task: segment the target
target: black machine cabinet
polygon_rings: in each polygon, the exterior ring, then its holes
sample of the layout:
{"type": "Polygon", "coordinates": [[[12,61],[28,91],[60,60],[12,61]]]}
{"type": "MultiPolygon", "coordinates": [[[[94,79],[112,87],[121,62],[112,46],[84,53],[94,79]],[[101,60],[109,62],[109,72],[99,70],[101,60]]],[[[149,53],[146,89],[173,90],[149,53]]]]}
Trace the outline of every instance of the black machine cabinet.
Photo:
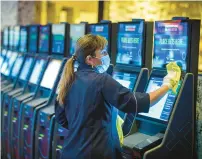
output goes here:
{"type": "MultiPolygon", "coordinates": [[[[123,22],[119,22],[117,25],[117,41],[116,48],[117,52],[116,59],[116,63],[113,74],[113,78],[126,87],[135,92],[144,92],[149,76],[149,71],[151,68],[152,47],[153,41],[152,37],[153,33],[153,22],[145,22],[144,20],[134,19],[133,21],[123,22]]],[[[123,132],[124,137],[129,133],[134,119],[137,114],[130,113],[125,113],[118,111],[119,116],[125,121],[122,126],[123,132]]]]}
{"type": "MultiPolygon", "coordinates": [[[[186,24],[187,28],[186,36],[188,40],[186,43],[187,49],[186,54],[186,58],[181,66],[182,70],[182,78],[177,91],[177,94],[173,94],[170,92],[166,98],[165,105],[162,110],[161,116],[157,117],[150,111],[147,113],[139,113],[136,118],[133,122],[133,125],[128,135],[124,138],[123,155],[125,158],[150,159],[177,159],[181,158],[186,159],[192,159],[196,157],[195,144],[195,130],[196,128],[195,123],[196,113],[195,115],[196,107],[197,77],[198,77],[198,64],[199,42],[200,20],[183,19],[175,19],[168,21],[161,21],[157,22],[159,27],[161,22],[166,24],[168,28],[166,31],[171,32],[175,32],[177,27],[181,25],[186,24]]],[[[159,67],[154,67],[157,66],[154,61],[153,68],[147,88],[148,91],[150,89],[152,84],[159,87],[162,82],[163,77],[166,75],[166,69],[159,67]]],[[[156,110],[150,106],[150,109],[157,112],[157,108],[156,110]]],[[[165,44],[166,40],[163,40],[163,44],[165,44]]],[[[157,43],[154,39],[154,44],[158,44],[157,43]]],[[[157,55],[157,54],[154,50],[154,54],[157,55]]]]}

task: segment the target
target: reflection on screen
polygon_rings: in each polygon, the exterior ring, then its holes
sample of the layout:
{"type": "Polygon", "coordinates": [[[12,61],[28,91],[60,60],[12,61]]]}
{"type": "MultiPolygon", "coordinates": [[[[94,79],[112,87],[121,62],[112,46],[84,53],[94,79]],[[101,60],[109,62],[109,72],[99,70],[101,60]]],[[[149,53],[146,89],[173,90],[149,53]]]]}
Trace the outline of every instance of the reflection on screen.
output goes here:
{"type": "Polygon", "coordinates": [[[187,22],[177,22],[173,21],[171,22],[155,22],[155,26],[154,43],[154,52],[153,67],[160,68],[165,68],[168,63],[172,61],[176,61],[182,68],[182,70],[186,70],[186,60],[188,49],[188,26],[187,22]]]}
{"type": "Polygon", "coordinates": [[[85,35],[85,24],[71,24],[70,27],[70,55],[73,55],[75,51],[76,43],[79,38],[85,35]]]}
{"type": "MultiPolygon", "coordinates": [[[[151,105],[150,106],[149,113],[140,113],[138,114],[153,118],[158,119],[165,121],[168,121],[168,119],[172,110],[176,97],[176,95],[171,92],[173,91],[169,91],[169,92],[165,94],[162,98],[155,103],[151,105]]],[[[160,88],[163,82],[163,78],[159,77],[151,77],[151,78],[148,85],[146,92],[148,93],[156,90],[160,88]]]]}
{"type": "Polygon", "coordinates": [[[23,56],[21,56],[19,55],[16,60],[12,70],[11,76],[14,77],[15,77],[19,74],[21,66],[22,66],[23,62],[23,56]]]}
{"type": "Polygon", "coordinates": [[[19,26],[15,26],[14,29],[14,49],[18,49],[19,45],[20,35],[20,27],[19,26]]]}
{"type": "Polygon", "coordinates": [[[45,53],[49,52],[49,45],[50,31],[50,26],[42,26],[40,27],[39,42],[39,52],[43,52],[45,53]]]}
{"type": "Polygon", "coordinates": [[[45,60],[44,59],[40,59],[36,61],[35,65],[30,78],[29,82],[35,84],[37,84],[40,74],[42,70],[45,66],[45,60]]]}
{"type": "Polygon", "coordinates": [[[36,26],[31,26],[29,29],[29,34],[30,32],[29,37],[29,44],[28,48],[29,46],[29,51],[32,52],[36,52],[37,50],[37,41],[38,31],[38,27],[36,26]]]}
{"type": "Polygon", "coordinates": [[[114,71],[113,76],[114,79],[125,87],[130,89],[132,91],[134,87],[136,82],[137,76],[136,74],[129,73],[119,72],[115,72],[114,71]]]}
{"type": "Polygon", "coordinates": [[[52,53],[56,53],[63,54],[64,52],[64,48],[65,32],[65,24],[53,24],[52,27],[52,53]]]}
{"type": "Polygon", "coordinates": [[[12,59],[17,57],[17,53],[16,55],[15,53],[16,56],[13,56],[13,58],[11,58],[12,52],[10,51],[8,51],[5,58],[4,62],[1,69],[1,73],[5,75],[10,73],[9,72],[8,70],[7,72],[7,67],[11,68],[10,67],[12,66],[9,66],[9,62],[11,59],[13,63],[14,61],[12,59]]]}
{"type": "Polygon", "coordinates": [[[13,27],[10,27],[9,30],[9,48],[12,49],[14,41],[14,32],[13,27]]]}
{"type": "Polygon", "coordinates": [[[20,79],[22,80],[26,80],[28,74],[32,63],[34,60],[33,58],[29,57],[27,58],[26,59],[26,60],[23,66],[23,68],[20,74],[20,79]]]}
{"type": "MultiPolygon", "coordinates": [[[[89,31],[91,34],[98,35],[105,37],[108,42],[109,38],[109,25],[107,24],[97,24],[95,25],[93,24],[89,26],[89,31]]],[[[109,51],[108,44],[105,49],[109,51]]]]}
{"type": "Polygon", "coordinates": [[[4,47],[7,47],[8,45],[8,37],[9,33],[8,28],[5,28],[3,34],[3,43],[4,47]]]}
{"type": "Polygon", "coordinates": [[[22,52],[26,52],[27,50],[27,31],[26,27],[21,27],[20,34],[20,46],[19,51],[22,52]]]}
{"type": "Polygon", "coordinates": [[[47,88],[52,89],[57,76],[58,76],[59,70],[61,65],[61,61],[59,60],[54,60],[50,61],[50,62],[44,74],[42,81],[40,85],[43,87],[47,88]]]}
{"type": "Polygon", "coordinates": [[[119,26],[118,38],[117,45],[118,45],[117,50],[118,54],[117,55],[116,63],[123,64],[128,64],[136,66],[142,66],[142,50],[143,32],[143,22],[138,22],[140,23],[129,23],[131,24],[124,23],[120,23],[119,26]]]}

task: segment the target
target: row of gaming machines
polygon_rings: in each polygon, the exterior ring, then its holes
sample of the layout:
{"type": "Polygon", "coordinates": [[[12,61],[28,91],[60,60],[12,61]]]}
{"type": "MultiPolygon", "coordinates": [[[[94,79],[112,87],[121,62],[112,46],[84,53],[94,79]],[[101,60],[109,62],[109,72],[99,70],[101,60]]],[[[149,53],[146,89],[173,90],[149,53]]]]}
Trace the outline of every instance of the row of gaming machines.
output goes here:
{"type": "Polygon", "coordinates": [[[129,22],[112,23],[106,20],[96,24],[89,24],[85,23],[77,24],[69,24],[65,23],[57,24],[50,24],[41,26],[33,25],[25,27],[21,26],[10,27],[5,29],[4,33],[1,58],[0,60],[2,80],[1,81],[1,137],[3,154],[2,158],[17,159],[44,159],[48,158],[59,159],[64,142],[67,138],[68,130],[63,128],[55,122],[54,109],[54,102],[57,95],[56,91],[62,70],[66,61],[74,52],[75,43],[77,39],[87,33],[97,34],[105,37],[108,41],[107,49],[111,57],[111,61],[114,66],[112,77],[117,81],[134,92],[150,92],[159,88],[162,84],[163,78],[166,74],[166,64],[172,61],[176,61],[182,69],[182,77],[178,88],[178,94],[173,94],[170,90],[161,100],[150,106],[149,113],[127,114],[113,108],[124,120],[122,127],[124,135],[123,153],[123,157],[129,159],[135,158],[154,159],[171,159],[180,158],[189,159],[194,157],[195,153],[195,120],[196,90],[198,67],[199,37],[200,29],[200,20],[192,20],[188,18],[180,17],[176,17],[171,20],[161,21],[151,22],[147,22],[142,19],[134,19],[129,22]]]}

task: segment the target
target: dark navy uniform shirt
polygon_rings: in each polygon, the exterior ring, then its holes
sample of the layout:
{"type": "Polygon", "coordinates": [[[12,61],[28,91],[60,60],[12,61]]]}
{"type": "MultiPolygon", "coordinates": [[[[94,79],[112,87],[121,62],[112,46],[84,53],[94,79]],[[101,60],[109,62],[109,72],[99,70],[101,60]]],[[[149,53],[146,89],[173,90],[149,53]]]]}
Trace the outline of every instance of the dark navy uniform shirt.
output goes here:
{"type": "Polygon", "coordinates": [[[113,137],[112,124],[117,124],[112,122],[112,110],[113,106],[124,112],[129,113],[148,112],[150,102],[149,99],[149,95],[145,93],[133,93],[128,89],[124,87],[106,73],[98,73],[88,65],[84,64],[79,66],[78,70],[75,73],[75,80],[72,85],[65,99],[65,104],[61,107],[56,100],[56,111],[55,118],[58,123],[69,130],[68,134],[63,147],[61,159],[116,159],[120,158],[119,154],[120,146],[118,138],[113,137]]]}

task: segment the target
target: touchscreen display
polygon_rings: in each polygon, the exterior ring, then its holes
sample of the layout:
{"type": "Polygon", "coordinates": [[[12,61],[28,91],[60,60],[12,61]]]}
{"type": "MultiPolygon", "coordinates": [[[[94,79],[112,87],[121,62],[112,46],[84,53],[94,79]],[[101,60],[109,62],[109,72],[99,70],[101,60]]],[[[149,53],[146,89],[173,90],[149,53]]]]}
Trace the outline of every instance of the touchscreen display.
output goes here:
{"type": "MultiPolygon", "coordinates": [[[[157,119],[165,121],[168,121],[169,117],[171,112],[177,95],[175,95],[171,90],[167,93],[155,103],[151,105],[150,106],[149,113],[138,113],[141,115],[157,119]]],[[[159,77],[151,77],[151,78],[148,85],[146,92],[148,93],[156,90],[160,88],[163,82],[163,78],[159,77]]]]}
{"type": "Polygon", "coordinates": [[[19,26],[15,26],[14,29],[14,48],[16,51],[19,47],[20,37],[20,27],[19,26]]]}
{"type": "Polygon", "coordinates": [[[7,52],[9,53],[7,53],[5,62],[4,62],[1,70],[4,75],[8,76],[13,65],[17,57],[17,53],[9,51],[7,52]]]}
{"type": "Polygon", "coordinates": [[[39,52],[48,53],[49,51],[49,49],[50,45],[49,47],[50,32],[50,26],[42,26],[40,27],[39,42],[39,52]]]}
{"type": "Polygon", "coordinates": [[[117,43],[117,54],[116,63],[121,64],[127,64],[137,66],[142,66],[142,52],[143,34],[143,27],[144,22],[140,22],[138,23],[120,23],[119,26],[118,36],[117,43]]]}
{"type": "Polygon", "coordinates": [[[12,70],[12,74],[11,72],[12,77],[15,77],[19,74],[21,66],[22,66],[23,62],[23,56],[19,55],[16,60],[12,70]]]}
{"type": "Polygon", "coordinates": [[[29,52],[37,52],[37,48],[38,44],[37,46],[38,31],[38,27],[36,26],[30,26],[29,31],[29,47],[28,45],[29,49],[29,52]]]}
{"type": "Polygon", "coordinates": [[[34,68],[31,75],[29,82],[34,83],[32,84],[37,84],[39,78],[42,71],[45,66],[46,61],[44,59],[41,59],[37,60],[34,66],[34,68]]]}
{"type": "Polygon", "coordinates": [[[14,31],[13,27],[9,27],[9,48],[12,49],[14,44],[14,31]]]}
{"type": "Polygon", "coordinates": [[[22,52],[27,52],[27,31],[26,27],[21,27],[20,34],[20,46],[19,51],[22,52]]]}
{"type": "Polygon", "coordinates": [[[166,66],[169,62],[176,61],[182,68],[182,70],[186,71],[187,66],[186,57],[187,59],[188,45],[188,23],[186,22],[179,22],[174,21],[170,22],[155,22],[154,44],[154,52],[153,67],[158,68],[166,68],[166,66]]]}
{"type": "Polygon", "coordinates": [[[64,54],[62,53],[64,53],[64,49],[65,33],[65,24],[53,24],[52,27],[52,53],[64,54]]]}
{"type": "Polygon", "coordinates": [[[132,91],[135,85],[137,77],[137,74],[128,73],[120,72],[114,72],[113,74],[113,78],[122,85],[127,88],[131,90],[132,91]]]}
{"type": "Polygon", "coordinates": [[[22,69],[21,73],[20,74],[20,79],[22,80],[26,80],[28,74],[30,70],[32,63],[34,60],[33,58],[29,57],[27,57],[22,69]]]}
{"type": "Polygon", "coordinates": [[[8,45],[8,39],[9,33],[8,28],[5,28],[3,34],[3,43],[4,47],[7,47],[8,45]]]}
{"type": "Polygon", "coordinates": [[[43,87],[51,89],[53,88],[54,84],[59,72],[59,70],[61,66],[62,61],[60,60],[53,60],[51,61],[50,61],[46,70],[43,77],[42,81],[40,85],[43,87]]]}
{"type": "Polygon", "coordinates": [[[85,35],[85,24],[71,24],[70,27],[70,55],[73,55],[75,51],[76,43],[79,38],[85,35]]]}
{"type": "Polygon", "coordinates": [[[1,67],[4,61],[5,58],[6,60],[6,55],[5,57],[6,53],[6,50],[2,50],[1,52],[0,61],[0,67],[1,67]]]}
{"type": "MultiPolygon", "coordinates": [[[[107,24],[98,24],[100,25],[96,24],[97,25],[93,24],[91,25],[89,25],[89,31],[91,34],[98,35],[105,37],[108,42],[109,40],[109,25],[107,24]]],[[[108,44],[105,49],[109,51],[108,44]]]]}

